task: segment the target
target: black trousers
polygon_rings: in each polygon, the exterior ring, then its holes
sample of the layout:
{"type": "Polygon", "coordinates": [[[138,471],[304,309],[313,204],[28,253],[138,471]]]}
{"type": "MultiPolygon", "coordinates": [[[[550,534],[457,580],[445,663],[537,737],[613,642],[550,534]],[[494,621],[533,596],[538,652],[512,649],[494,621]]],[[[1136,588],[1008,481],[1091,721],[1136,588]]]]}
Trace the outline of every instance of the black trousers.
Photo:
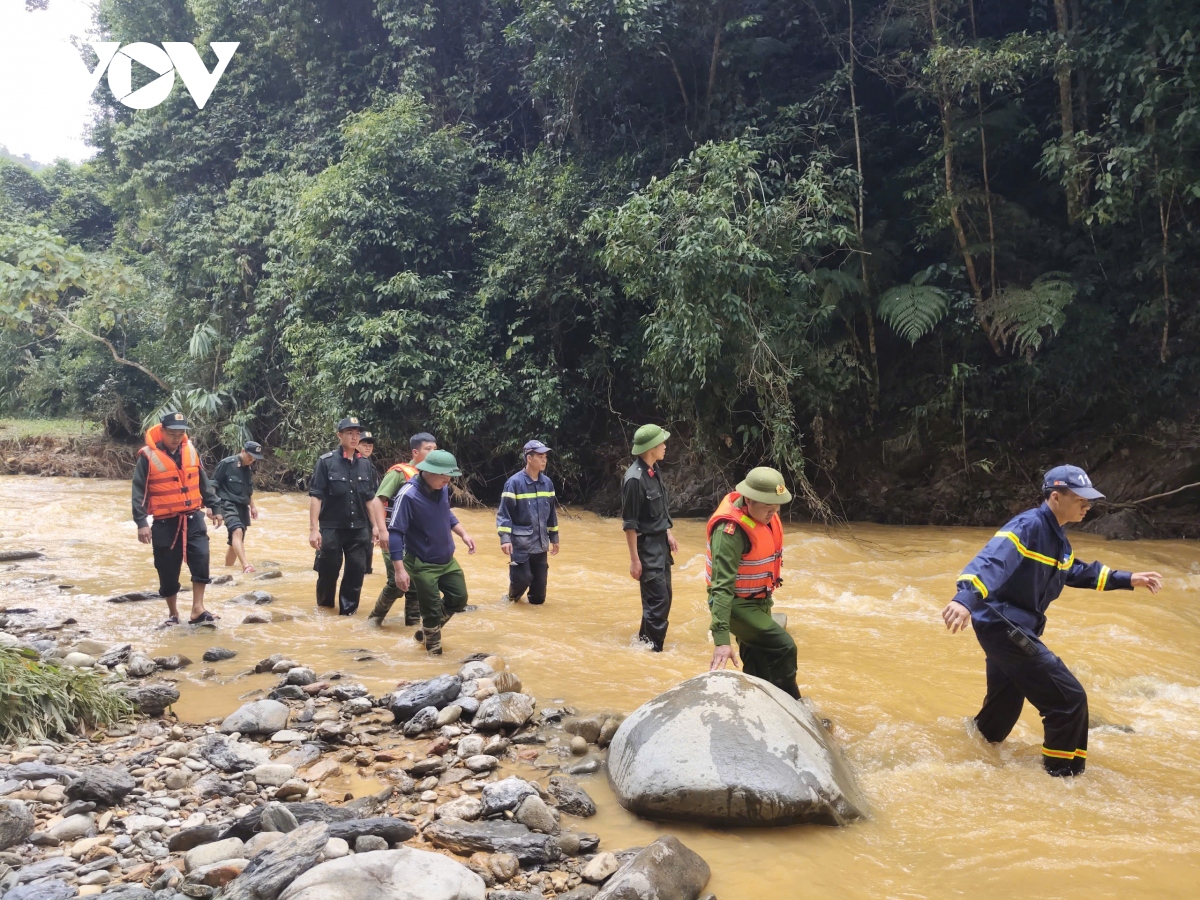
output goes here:
{"type": "Polygon", "coordinates": [[[522,562],[509,562],[510,585],[508,593],[511,600],[518,600],[529,590],[528,602],[532,605],[544,604],[546,597],[548,574],[548,551],[536,554],[531,554],[522,562]]]}
{"type": "Polygon", "coordinates": [[[1043,764],[1050,775],[1063,776],[1082,774],[1086,764],[1089,716],[1086,694],[1081,684],[1060,659],[1039,640],[1033,640],[1037,655],[1027,655],[1007,637],[1007,628],[985,627],[975,629],[976,636],[986,655],[987,692],[982,708],[974,719],[986,740],[998,743],[1006,738],[1019,718],[1025,699],[1029,700],[1040,713],[1044,725],[1043,764]]]}
{"type": "Polygon", "coordinates": [[[197,511],[188,515],[154,520],[151,529],[154,564],[159,577],[159,593],[163,598],[178,595],[181,585],[179,580],[186,550],[186,559],[192,583],[210,584],[210,557],[209,540],[203,511],[197,511]]]}
{"type": "Polygon", "coordinates": [[[358,609],[363,580],[371,547],[371,531],[369,527],[357,528],[334,528],[320,527],[322,549],[316,553],[314,569],[318,574],[316,589],[317,606],[333,608],[337,596],[339,615],[353,615],[358,609]],[[337,588],[339,572],[342,576],[340,593],[337,588]],[[345,567],[342,573],[343,559],[345,567]]]}
{"type": "Polygon", "coordinates": [[[664,646],[673,596],[671,578],[671,558],[666,533],[652,535],[639,535],[637,541],[638,555],[643,567],[640,582],[641,597],[643,612],[638,638],[650,645],[654,651],[661,652],[664,646]]]}

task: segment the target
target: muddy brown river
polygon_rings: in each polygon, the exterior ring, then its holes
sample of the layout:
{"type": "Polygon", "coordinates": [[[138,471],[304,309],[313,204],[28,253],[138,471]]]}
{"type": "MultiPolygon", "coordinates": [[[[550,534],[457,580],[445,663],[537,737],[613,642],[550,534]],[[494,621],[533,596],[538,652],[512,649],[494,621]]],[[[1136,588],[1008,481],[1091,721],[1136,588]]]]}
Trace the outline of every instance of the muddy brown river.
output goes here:
{"type": "MultiPolygon", "coordinates": [[[[811,526],[788,526],[783,587],[776,598],[800,649],[800,688],[833,726],[872,806],[872,819],[844,828],[802,827],[768,830],[725,830],[641,821],[619,808],[602,774],[581,780],[601,810],[587,825],[609,850],[643,844],[669,831],[704,856],[714,871],[709,887],[722,900],[810,897],[1197,897],[1200,886],[1200,545],[1180,541],[1113,543],[1083,535],[1072,537],[1078,557],[1128,569],[1158,569],[1167,579],[1162,594],[1068,591],[1052,608],[1046,639],[1087,687],[1093,719],[1086,776],[1054,781],[1040,771],[1041,724],[1028,705],[1011,738],[998,749],[986,746],[965,727],[984,693],[983,655],[972,635],[948,636],[937,614],[954,591],[954,578],[991,532],[983,529],[858,525],[837,532],[811,526]]],[[[156,629],[166,615],[161,601],[111,605],[107,596],[157,585],[149,548],[137,542],[126,482],[0,476],[0,549],[41,548],[46,558],[0,568],[0,606],[36,607],[47,625],[73,615],[98,637],[127,640],[158,655],[182,652],[198,662],[181,672],[179,714],[192,722],[226,714],[249,692],[274,685],[273,675],[243,675],[249,663],[279,651],[320,672],[337,668],[381,694],[398,681],[448,672],[467,653],[487,650],[502,655],[542,706],[563,701],[585,711],[627,711],[707,667],[711,653],[703,578],[703,521],[681,521],[671,628],[665,653],[651,654],[633,643],[641,610],[618,520],[568,511],[562,522],[563,552],[552,561],[549,601],[540,609],[500,602],[508,580],[489,509],[459,513],[480,548],[474,557],[459,549],[476,612],[454,618],[444,631],[445,658],[431,662],[399,621],[368,629],[364,620],[383,582],[378,558],[357,618],[340,618],[315,609],[306,495],[264,494],[248,542],[251,560],[278,562],[281,579],[210,587],[208,607],[222,618],[218,630],[156,629]],[[295,617],[270,624],[239,624],[250,610],[225,601],[250,588],[274,593],[273,614],[295,617]],[[216,678],[201,680],[201,653],[214,644],[238,651],[239,658],[215,664],[216,678]]],[[[213,538],[214,576],[223,572],[224,531],[213,538]]],[[[366,781],[351,786],[360,793],[379,786],[366,781]]]]}

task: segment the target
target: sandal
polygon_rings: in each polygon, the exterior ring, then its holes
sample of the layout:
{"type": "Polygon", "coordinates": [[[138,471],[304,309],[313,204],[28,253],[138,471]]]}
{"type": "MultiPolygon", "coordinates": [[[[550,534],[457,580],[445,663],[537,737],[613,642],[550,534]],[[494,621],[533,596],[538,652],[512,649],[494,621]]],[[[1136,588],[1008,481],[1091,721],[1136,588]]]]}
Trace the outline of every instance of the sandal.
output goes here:
{"type": "Polygon", "coordinates": [[[160,627],[163,628],[180,625],[180,622],[178,616],[169,616],[163,623],[160,627]]]}
{"type": "Polygon", "coordinates": [[[243,574],[247,574],[256,572],[255,568],[252,564],[248,564],[242,568],[243,574]]]}
{"type": "Polygon", "coordinates": [[[208,611],[205,611],[195,618],[189,620],[189,625],[210,624],[215,624],[216,617],[208,611]]]}

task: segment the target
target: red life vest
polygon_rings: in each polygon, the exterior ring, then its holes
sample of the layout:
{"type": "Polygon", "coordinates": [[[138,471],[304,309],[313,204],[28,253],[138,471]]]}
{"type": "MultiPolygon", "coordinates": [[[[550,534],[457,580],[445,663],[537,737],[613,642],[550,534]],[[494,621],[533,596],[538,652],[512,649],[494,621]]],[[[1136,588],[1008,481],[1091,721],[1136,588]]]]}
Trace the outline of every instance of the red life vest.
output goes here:
{"type": "Polygon", "coordinates": [[[401,462],[389,468],[388,472],[399,472],[403,474],[406,479],[410,479],[419,473],[415,466],[407,462],[401,462]]]}
{"type": "Polygon", "coordinates": [[[711,535],[714,529],[723,523],[727,532],[740,527],[750,540],[750,548],[743,556],[737,572],[734,593],[741,597],[760,597],[774,590],[781,582],[783,539],[782,522],[776,513],[768,524],[757,522],[734,503],[742,498],[735,490],[725,497],[708,521],[706,533],[709,537],[706,560],[706,583],[711,584],[712,566],[711,535]]]}
{"type": "Polygon", "coordinates": [[[158,448],[157,443],[163,437],[163,426],[157,423],[145,433],[145,445],[138,451],[149,460],[145,499],[146,510],[157,520],[178,516],[202,508],[203,502],[200,487],[201,462],[198,454],[185,434],[180,448],[182,467],[177,465],[172,455],[158,448]]]}

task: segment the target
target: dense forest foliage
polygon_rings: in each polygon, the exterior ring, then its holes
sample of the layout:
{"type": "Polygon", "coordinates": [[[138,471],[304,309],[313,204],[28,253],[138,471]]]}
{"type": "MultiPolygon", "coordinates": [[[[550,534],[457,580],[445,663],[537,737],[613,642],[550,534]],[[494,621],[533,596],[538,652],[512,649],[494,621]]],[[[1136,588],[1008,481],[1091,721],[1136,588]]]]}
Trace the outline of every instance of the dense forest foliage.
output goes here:
{"type": "Polygon", "coordinates": [[[1200,48],[1200,5],[1188,0],[100,0],[96,31],[107,41],[193,41],[211,69],[210,40],[242,43],[203,111],[179,84],[160,107],[136,112],[116,103],[102,82],[91,138],[99,153],[83,166],[61,161],[37,173],[0,160],[0,406],[24,414],[87,413],[128,434],[165,405],[186,409],[211,447],[253,434],[301,473],[328,444],[337,417],[357,413],[386,441],[428,428],[488,486],[534,435],[556,447],[556,474],[576,498],[611,478],[633,428],[644,420],[664,421],[708,468],[730,472],[768,459],[787,469],[819,511],[845,464],[921,458],[980,479],[1072,434],[1137,430],[1191,410],[1200,381],[1200,48]]]}

